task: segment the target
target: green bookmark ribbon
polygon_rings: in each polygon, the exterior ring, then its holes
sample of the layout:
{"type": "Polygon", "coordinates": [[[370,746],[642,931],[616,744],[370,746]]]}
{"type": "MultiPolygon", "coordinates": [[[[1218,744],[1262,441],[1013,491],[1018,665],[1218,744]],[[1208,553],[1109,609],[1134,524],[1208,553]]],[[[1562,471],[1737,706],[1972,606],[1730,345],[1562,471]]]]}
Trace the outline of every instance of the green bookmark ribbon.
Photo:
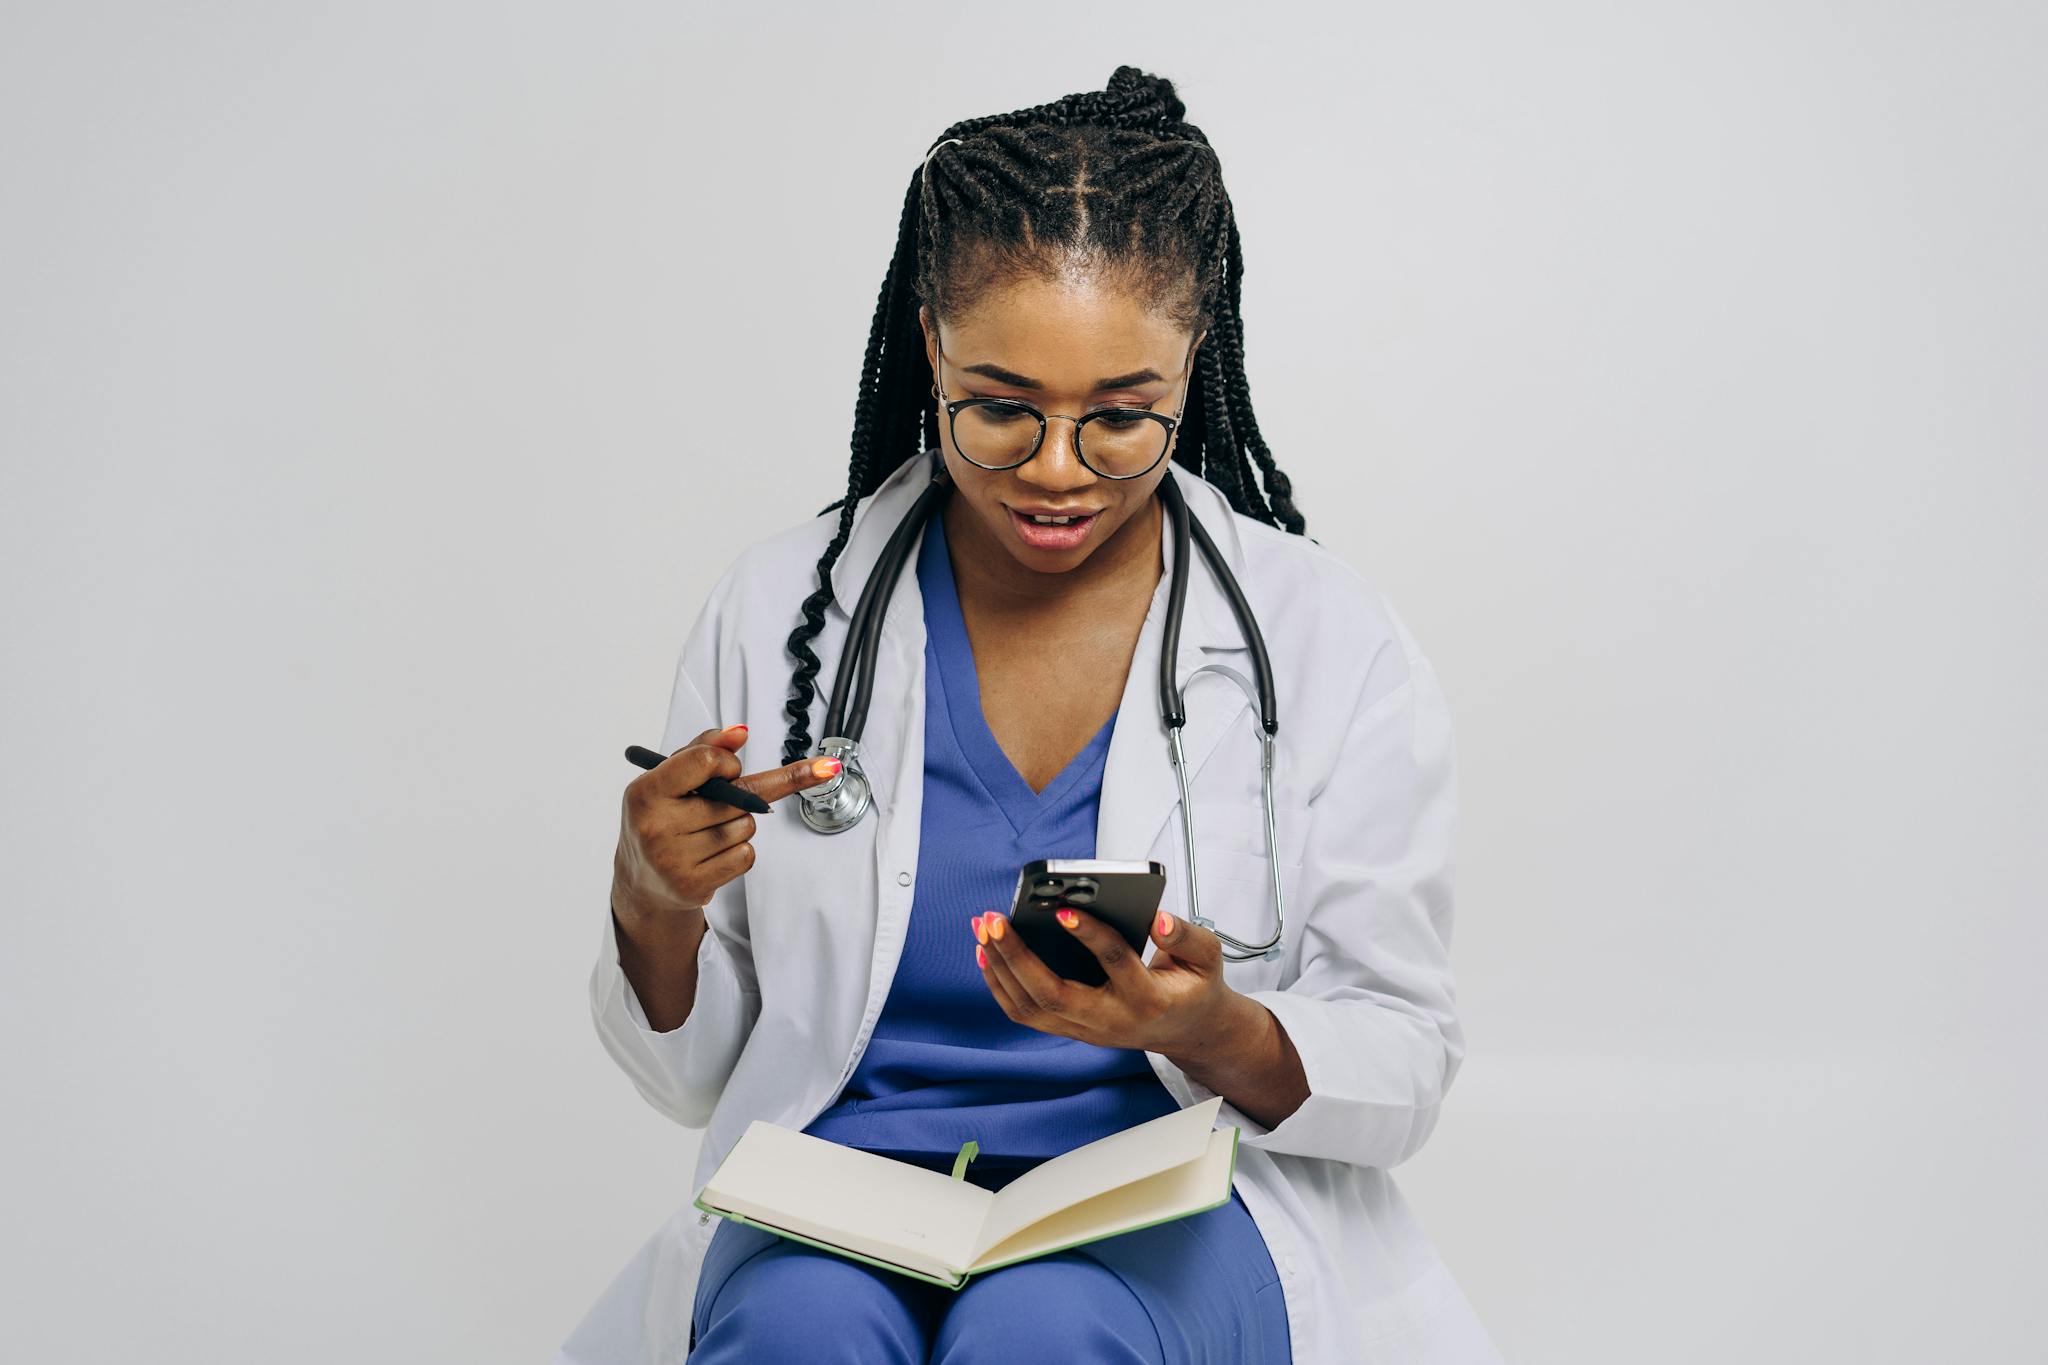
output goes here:
{"type": "Polygon", "coordinates": [[[979,1148],[977,1142],[970,1140],[963,1144],[956,1157],[951,1173],[952,1179],[963,1180],[967,1164],[978,1154],[979,1148]]]}

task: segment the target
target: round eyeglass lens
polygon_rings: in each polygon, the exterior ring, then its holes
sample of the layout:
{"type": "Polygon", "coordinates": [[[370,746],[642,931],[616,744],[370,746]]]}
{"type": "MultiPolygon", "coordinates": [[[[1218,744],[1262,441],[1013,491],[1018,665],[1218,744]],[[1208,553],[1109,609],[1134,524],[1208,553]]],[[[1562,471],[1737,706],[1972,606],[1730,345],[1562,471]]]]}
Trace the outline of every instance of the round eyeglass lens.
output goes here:
{"type": "MultiPolygon", "coordinates": [[[[1087,416],[1076,430],[1082,460],[1096,471],[1113,477],[1132,476],[1148,470],[1163,455],[1170,433],[1166,423],[1145,412],[1109,409],[1087,416]]],[[[1041,426],[1033,413],[1020,405],[1001,402],[975,402],[958,409],[953,418],[954,439],[962,455],[974,463],[994,467],[1014,466],[1027,458],[1041,426]]]]}

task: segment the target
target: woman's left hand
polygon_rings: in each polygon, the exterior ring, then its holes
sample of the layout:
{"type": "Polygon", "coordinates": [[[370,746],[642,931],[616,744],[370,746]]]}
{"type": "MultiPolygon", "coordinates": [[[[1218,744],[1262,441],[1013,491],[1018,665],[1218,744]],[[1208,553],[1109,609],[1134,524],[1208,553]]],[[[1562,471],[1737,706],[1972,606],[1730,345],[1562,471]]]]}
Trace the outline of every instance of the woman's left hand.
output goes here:
{"type": "Polygon", "coordinates": [[[1223,981],[1221,943],[1214,933],[1161,911],[1154,917],[1149,935],[1156,949],[1148,966],[1113,927],[1086,911],[1064,906],[1056,913],[1060,923],[1096,955],[1108,979],[1095,987],[1060,977],[1019,936],[1002,913],[994,911],[973,917],[977,960],[991,992],[1009,1019],[1043,1032],[1101,1046],[1144,1049],[1171,1059],[1201,1050],[1236,993],[1223,981]]]}

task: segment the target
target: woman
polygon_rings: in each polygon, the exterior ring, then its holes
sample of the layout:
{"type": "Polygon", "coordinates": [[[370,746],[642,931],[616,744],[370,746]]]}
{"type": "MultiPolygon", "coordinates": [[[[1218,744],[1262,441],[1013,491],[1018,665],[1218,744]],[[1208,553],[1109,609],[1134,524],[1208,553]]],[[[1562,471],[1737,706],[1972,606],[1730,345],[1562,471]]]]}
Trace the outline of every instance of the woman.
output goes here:
{"type": "MultiPolygon", "coordinates": [[[[911,180],[862,375],[847,494],[817,519],[753,546],[721,577],[683,649],[663,747],[672,757],[629,786],[592,1005],[604,1043],[652,1105],[704,1135],[694,1190],[756,1118],[941,1170],[969,1137],[982,1149],[967,1177],[995,1189],[1047,1157],[1213,1095],[1241,1133],[1233,1197],[1218,1208],[982,1275],[954,1292],[685,1208],[645,1247],[563,1348],[563,1361],[1225,1361],[1488,1361],[1498,1356],[1385,1171],[1421,1147],[1463,1056],[1448,951],[1455,796],[1451,733],[1434,673],[1381,595],[1312,542],[1254,419],[1243,369],[1239,240],[1216,158],[1167,82],[1122,66],[1104,90],[950,128],[911,180]],[[1005,925],[1020,864],[1038,857],[1150,858],[1179,870],[1177,800],[1156,692],[1173,545],[1158,494],[1169,478],[1241,583],[1271,652],[1280,717],[1274,780],[1286,935],[1277,955],[1227,961],[1216,933],[1189,920],[1183,877],[1172,875],[1145,961],[1084,910],[1060,918],[1105,966],[1101,987],[1059,979],[1005,925]],[[688,792],[718,774],[775,801],[834,780],[836,760],[811,757],[816,678],[846,645],[850,611],[893,529],[939,469],[952,486],[886,604],[861,758],[875,791],[872,818],[824,838],[784,803],[759,820],[688,792]],[[781,766],[745,773],[746,718],[781,704],[788,721],[781,766]]],[[[1249,651],[1216,577],[1192,564],[1175,664],[1185,690],[1201,913],[1246,945],[1273,935],[1256,719],[1241,691],[1187,675],[1210,662],[1249,672],[1249,651]]]]}

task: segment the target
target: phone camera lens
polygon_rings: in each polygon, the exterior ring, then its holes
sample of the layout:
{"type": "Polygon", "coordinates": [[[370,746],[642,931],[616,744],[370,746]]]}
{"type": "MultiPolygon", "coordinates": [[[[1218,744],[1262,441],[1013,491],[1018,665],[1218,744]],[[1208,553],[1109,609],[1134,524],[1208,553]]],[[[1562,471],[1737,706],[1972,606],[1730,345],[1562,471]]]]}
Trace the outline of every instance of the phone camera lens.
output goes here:
{"type": "Polygon", "coordinates": [[[1058,894],[1064,884],[1063,878],[1051,876],[1044,876],[1036,880],[1033,885],[1033,895],[1042,898],[1049,898],[1058,894]]]}
{"type": "Polygon", "coordinates": [[[1074,879],[1067,889],[1064,899],[1070,903],[1077,905],[1086,905],[1092,903],[1096,896],[1099,888],[1098,883],[1091,878],[1080,877],[1074,879]]]}

